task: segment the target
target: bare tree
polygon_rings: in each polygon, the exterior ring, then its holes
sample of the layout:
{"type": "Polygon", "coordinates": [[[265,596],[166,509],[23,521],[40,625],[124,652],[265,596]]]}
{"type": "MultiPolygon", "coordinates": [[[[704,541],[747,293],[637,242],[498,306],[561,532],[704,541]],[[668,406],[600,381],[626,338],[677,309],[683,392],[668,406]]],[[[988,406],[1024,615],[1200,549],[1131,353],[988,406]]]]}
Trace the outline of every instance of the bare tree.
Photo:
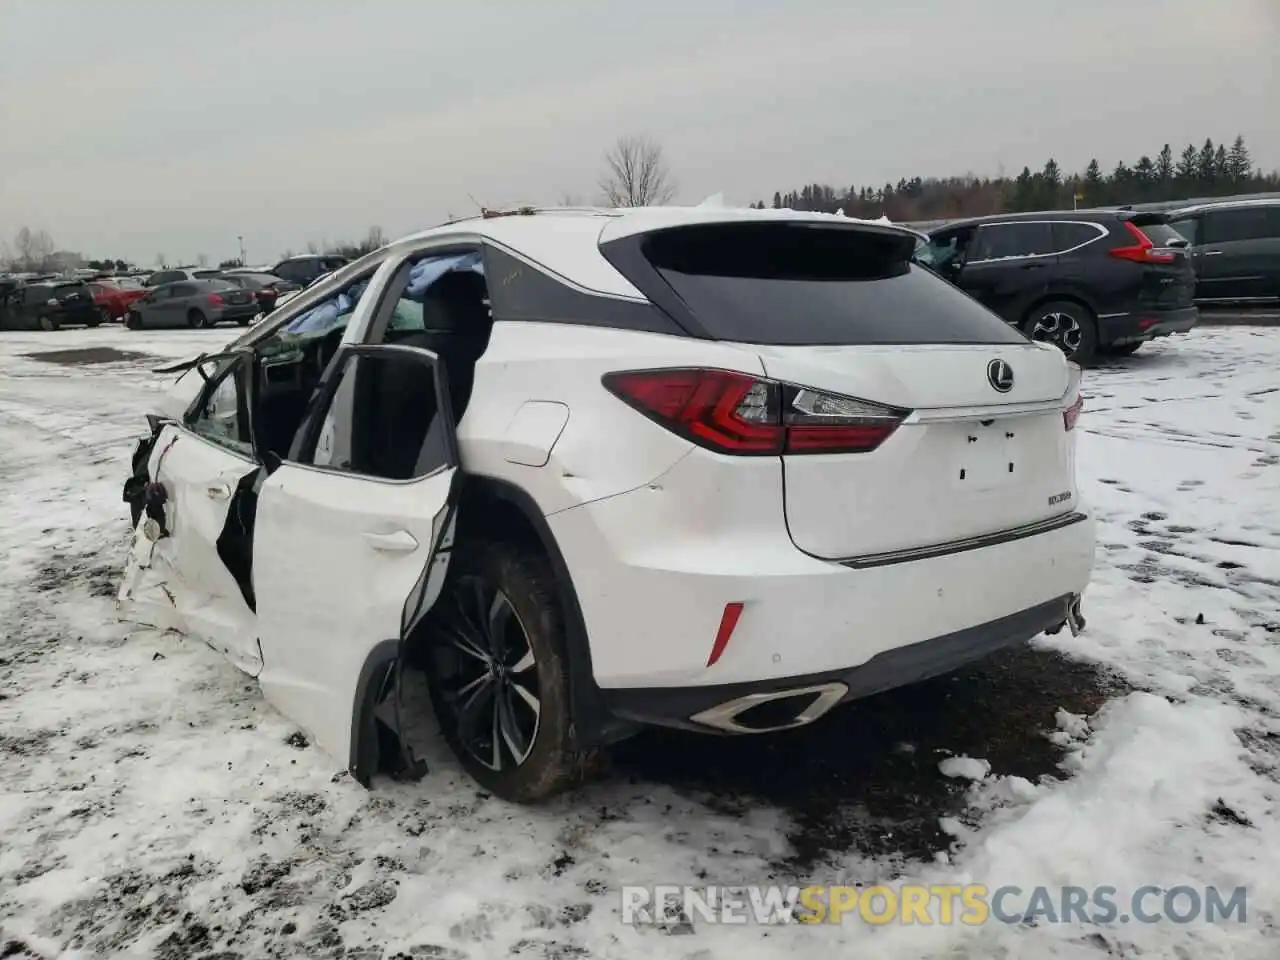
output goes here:
{"type": "Polygon", "coordinates": [[[56,247],[51,236],[44,230],[34,231],[24,225],[16,234],[13,247],[15,259],[27,270],[39,270],[47,267],[56,251],[56,247]]]}
{"type": "Polygon", "coordinates": [[[158,253],[154,259],[154,263],[157,268],[162,269],[166,268],[166,256],[162,253],[158,253]]]}
{"type": "Polygon", "coordinates": [[[42,268],[48,265],[56,251],[56,246],[51,236],[45,230],[38,230],[32,236],[32,253],[35,261],[42,268]]]}
{"type": "Polygon", "coordinates": [[[606,170],[599,183],[607,204],[612,207],[633,207],[665,204],[674,197],[676,186],[665,161],[661,145],[653,138],[643,135],[621,136],[604,156],[606,170]]]}
{"type": "Polygon", "coordinates": [[[309,241],[307,245],[307,250],[308,254],[315,255],[320,253],[320,245],[314,241],[309,241]]]}
{"type": "Polygon", "coordinates": [[[368,231],[364,243],[369,252],[379,249],[386,244],[385,236],[382,228],[377,225],[372,225],[368,231]]]}
{"type": "Polygon", "coordinates": [[[197,265],[201,268],[207,268],[209,263],[209,255],[200,252],[197,257],[197,265]]]}
{"type": "Polygon", "coordinates": [[[33,236],[31,230],[24,225],[15,235],[14,248],[17,258],[26,269],[31,264],[33,251],[33,236]]]}

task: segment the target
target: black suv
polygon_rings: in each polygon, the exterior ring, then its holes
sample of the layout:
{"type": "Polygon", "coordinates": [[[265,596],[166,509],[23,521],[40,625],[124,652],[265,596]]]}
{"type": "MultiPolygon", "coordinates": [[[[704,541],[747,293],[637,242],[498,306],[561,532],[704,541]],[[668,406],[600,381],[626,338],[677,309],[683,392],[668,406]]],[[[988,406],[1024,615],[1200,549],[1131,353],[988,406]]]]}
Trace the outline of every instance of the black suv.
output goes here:
{"type": "Polygon", "coordinates": [[[1120,210],[1079,211],[1001,215],[947,223],[928,231],[929,243],[920,245],[916,258],[1035,339],[1057,344],[1075,363],[1086,364],[1098,354],[1128,355],[1152,338],[1192,329],[1199,315],[1192,299],[1196,279],[1186,239],[1169,225],[1167,215],[1120,210]]]}
{"type": "Polygon", "coordinates": [[[52,331],[69,324],[82,324],[89,327],[97,327],[102,321],[101,313],[95,305],[92,293],[86,283],[78,281],[46,281],[35,283],[24,283],[11,288],[0,304],[0,329],[39,329],[52,331]]]}
{"type": "Polygon", "coordinates": [[[1280,199],[1212,203],[1166,211],[1171,226],[1190,242],[1197,279],[1196,300],[1210,303],[1265,303],[1280,300],[1280,199]]]}
{"type": "Polygon", "coordinates": [[[347,264],[349,259],[336,255],[306,255],[284,259],[270,271],[273,275],[302,287],[306,287],[320,277],[347,264]]]}

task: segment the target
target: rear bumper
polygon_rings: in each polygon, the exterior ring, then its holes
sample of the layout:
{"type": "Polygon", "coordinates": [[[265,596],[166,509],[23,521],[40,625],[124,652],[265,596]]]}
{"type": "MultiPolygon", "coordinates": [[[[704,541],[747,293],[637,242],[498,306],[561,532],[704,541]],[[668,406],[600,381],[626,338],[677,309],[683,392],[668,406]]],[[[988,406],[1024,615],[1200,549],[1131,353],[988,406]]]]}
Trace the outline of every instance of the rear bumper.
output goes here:
{"type": "MultiPolygon", "coordinates": [[[[1071,505],[1072,521],[1022,535],[960,540],[943,552],[857,558],[858,564],[815,558],[795,548],[783,517],[780,468],[764,459],[734,466],[736,482],[707,491],[699,479],[700,465],[714,467],[714,459],[693,454],[647,487],[556,512],[546,518],[572,579],[588,636],[591,675],[605,697],[616,695],[620,709],[654,715],[632,704],[652,691],[763,683],[794,685],[808,677],[843,676],[895,650],[979,628],[978,651],[1026,639],[1063,619],[1063,598],[1082,594],[1092,574],[1096,524],[1083,504],[1071,505]],[[726,643],[716,643],[730,603],[743,605],[726,643]]],[[[882,686],[859,677],[854,694],[882,686]]],[[[891,683],[908,682],[916,675],[907,670],[891,683]]],[[[940,670],[951,669],[951,661],[939,653],[940,670]]]]}
{"type": "Polygon", "coordinates": [[[1000,649],[1028,641],[1040,633],[1062,625],[1069,617],[1075,597],[1064,595],[1016,613],[910,645],[883,651],[859,666],[816,674],[713,686],[616,689],[602,690],[604,704],[614,715],[630,721],[709,732],[748,733],[799,726],[816,719],[839,704],[951,672],[1000,649]]]}
{"type": "Polygon", "coordinates": [[[1099,342],[1104,345],[1117,345],[1148,340],[1157,337],[1188,331],[1196,325],[1200,310],[1194,306],[1169,310],[1150,310],[1098,316],[1099,342]]]}

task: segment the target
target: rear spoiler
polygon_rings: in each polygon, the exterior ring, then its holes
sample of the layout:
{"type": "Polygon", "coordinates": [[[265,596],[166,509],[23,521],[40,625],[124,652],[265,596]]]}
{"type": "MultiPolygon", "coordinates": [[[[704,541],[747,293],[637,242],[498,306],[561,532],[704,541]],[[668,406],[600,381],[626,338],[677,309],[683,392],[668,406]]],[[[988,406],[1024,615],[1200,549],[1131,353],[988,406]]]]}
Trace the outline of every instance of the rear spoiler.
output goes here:
{"type": "Polygon", "coordinates": [[[1158,211],[1140,211],[1136,212],[1126,208],[1121,208],[1119,219],[1131,222],[1138,227],[1149,225],[1164,224],[1171,222],[1166,213],[1158,211]]]}

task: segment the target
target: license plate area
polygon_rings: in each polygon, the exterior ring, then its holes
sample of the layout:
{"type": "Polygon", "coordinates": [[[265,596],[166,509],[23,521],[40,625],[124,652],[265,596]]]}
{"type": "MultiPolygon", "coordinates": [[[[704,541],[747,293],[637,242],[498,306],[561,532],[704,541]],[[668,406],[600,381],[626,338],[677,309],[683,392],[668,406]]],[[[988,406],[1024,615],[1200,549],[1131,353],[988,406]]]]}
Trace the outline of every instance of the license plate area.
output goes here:
{"type": "Polygon", "coordinates": [[[979,491],[995,489],[1009,485],[1019,480],[1020,425],[1016,420],[974,421],[955,424],[955,434],[952,440],[951,483],[960,490],[979,491]]]}

